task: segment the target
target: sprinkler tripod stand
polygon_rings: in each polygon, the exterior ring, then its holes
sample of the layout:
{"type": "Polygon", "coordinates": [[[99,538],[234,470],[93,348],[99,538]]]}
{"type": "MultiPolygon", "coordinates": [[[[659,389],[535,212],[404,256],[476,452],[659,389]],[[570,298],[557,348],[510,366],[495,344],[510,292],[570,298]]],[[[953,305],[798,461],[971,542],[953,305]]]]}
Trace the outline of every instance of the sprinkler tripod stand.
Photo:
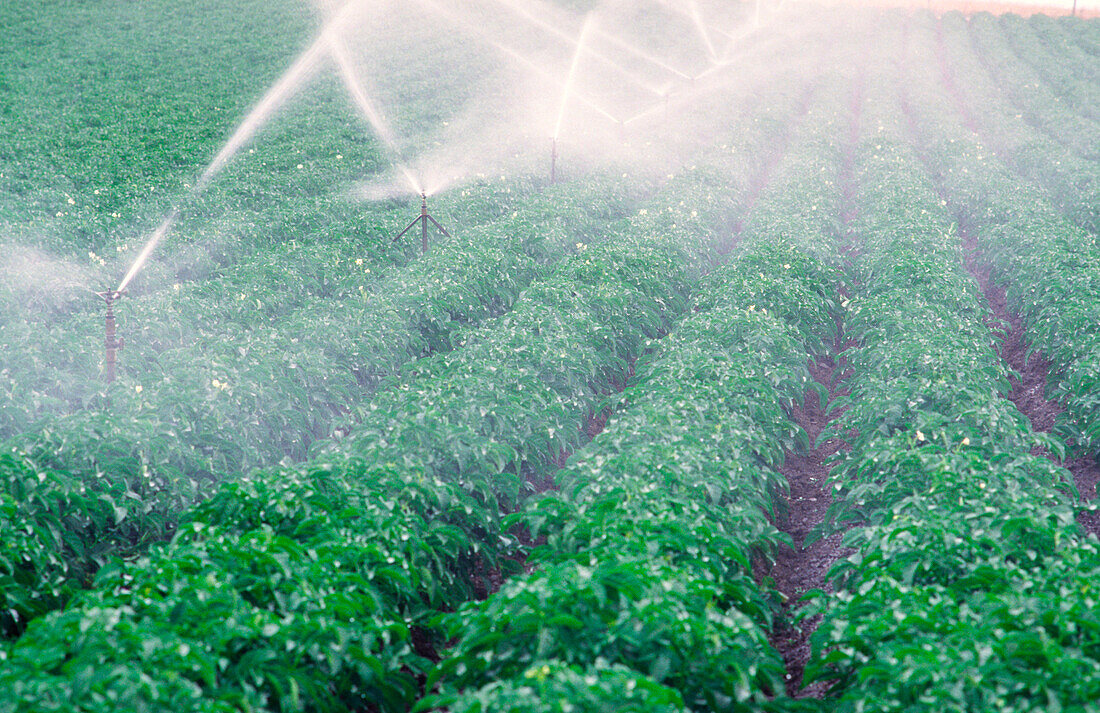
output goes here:
{"type": "Polygon", "coordinates": [[[427,212],[426,192],[421,192],[421,214],[415,219],[403,230],[394,238],[393,243],[401,238],[419,222],[421,224],[422,246],[422,253],[426,255],[428,248],[428,226],[429,222],[447,237],[451,237],[445,228],[427,212]]]}
{"type": "Polygon", "coordinates": [[[124,340],[116,336],[116,322],[113,312],[113,303],[119,299],[125,291],[110,290],[94,293],[104,300],[107,306],[107,312],[105,320],[105,379],[107,383],[111,383],[115,380],[116,374],[117,352],[123,348],[124,340]]]}

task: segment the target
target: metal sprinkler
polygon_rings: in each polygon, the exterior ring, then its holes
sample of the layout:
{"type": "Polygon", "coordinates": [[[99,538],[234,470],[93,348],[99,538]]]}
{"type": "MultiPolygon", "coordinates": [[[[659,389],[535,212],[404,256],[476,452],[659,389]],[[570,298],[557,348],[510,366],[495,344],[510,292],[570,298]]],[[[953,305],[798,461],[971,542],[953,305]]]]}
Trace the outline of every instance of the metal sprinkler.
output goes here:
{"type": "Polygon", "coordinates": [[[95,293],[106,302],[107,310],[105,321],[105,379],[107,383],[112,383],[116,377],[117,352],[123,348],[124,340],[116,335],[116,322],[113,310],[113,303],[119,299],[126,291],[110,290],[95,293]]]}
{"type": "Polygon", "coordinates": [[[419,222],[421,225],[422,249],[422,253],[426,255],[428,248],[428,226],[429,222],[447,237],[451,237],[445,228],[428,213],[426,197],[426,193],[422,191],[420,195],[422,200],[420,215],[415,219],[403,230],[394,238],[393,243],[401,238],[419,222]]]}

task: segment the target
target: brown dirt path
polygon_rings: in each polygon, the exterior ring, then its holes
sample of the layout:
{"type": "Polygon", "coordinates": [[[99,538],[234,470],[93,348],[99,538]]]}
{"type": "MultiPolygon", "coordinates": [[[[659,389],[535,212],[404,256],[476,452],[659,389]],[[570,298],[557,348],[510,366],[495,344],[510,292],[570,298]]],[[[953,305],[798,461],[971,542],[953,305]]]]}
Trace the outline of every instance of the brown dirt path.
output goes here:
{"type": "MultiPolygon", "coordinates": [[[[769,639],[783,657],[787,670],[787,695],[797,698],[821,698],[828,687],[827,681],[803,687],[803,675],[811,653],[809,638],[821,619],[815,618],[797,622],[801,599],[809,590],[825,588],[826,574],[834,562],[852,552],[839,546],[844,534],[838,533],[807,546],[806,539],[824,520],[832,499],[826,484],[828,472],[825,462],[841,445],[830,439],[806,454],[786,453],[781,473],[787,478],[790,488],[786,512],[776,526],[791,536],[795,549],[781,551],[770,574],[784,599],[783,610],[769,639]]],[[[837,181],[841,192],[839,209],[841,228],[837,246],[843,251],[851,251],[853,241],[849,226],[858,212],[854,168],[856,147],[860,137],[865,86],[865,75],[862,71],[855,80],[849,99],[851,118],[837,181]]],[[[793,416],[814,444],[828,421],[826,414],[828,403],[821,403],[816,391],[807,390],[803,407],[794,409],[793,416]]],[[[834,346],[832,357],[818,359],[809,365],[812,377],[829,391],[829,402],[841,393],[834,382],[835,371],[843,361],[842,352],[851,345],[840,336],[834,346]]]]}
{"type": "MultiPolygon", "coordinates": [[[[787,694],[793,697],[820,697],[828,686],[825,682],[802,688],[803,673],[810,656],[809,636],[819,623],[819,618],[803,621],[801,625],[794,623],[801,605],[799,601],[809,590],[822,588],[828,571],[833,563],[851,552],[840,546],[841,532],[806,546],[805,541],[814,529],[824,521],[826,512],[832,501],[831,494],[825,486],[828,473],[825,461],[838,450],[839,441],[828,440],[805,455],[787,453],[781,472],[790,484],[788,510],[777,525],[793,538],[795,549],[781,551],[771,572],[777,588],[784,598],[783,610],[772,636],[772,642],[781,654],[787,667],[787,694]]],[[[827,422],[826,412],[827,404],[821,403],[817,393],[807,389],[804,408],[795,408],[793,415],[814,443],[827,422]]],[[[819,360],[810,365],[811,374],[818,383],[828,389],[837,364],[833,358],[819,360]]],[[[830,402],[835,394],[830,389],[830,402]]]]}
{"type": "MultiPolygon", "coordinates": [[[[967,269],[975,278],[989,303],[993,318],[998,324],[992,325],[1000,343],[998,349],[1001,357],[1019,376],[1010,379],[1011,389],[1008,397],[1029,420],[1034,431],[1050,433],[1057,416],[1065,410],[1060,404],[1045,397],[1045,382],[1050,369],[1048,361],[1041,353],[1035,353],[1028,358],[1023,326],[1019,316],[1008,309],[1004,288],[991,281],[989,267],[980,261],[975,237],[964,229],[962,235],[967,269]]],[[[1097,485],[1100,480],[1100,468],[1092,457],[1070,459],[1062,464],[1070,471],[1082,500],[1089,501],[1097,497],[1097,485]]],[[[1077,519],[1087,532],[1100,536],[1100,512],[1080,512],[1077,519]]]]}
{"type": "MultiPolygon", "coordinates": [[[[965,226],[965,216],[960,216],[960,233],[963,242],[966,268],[976,280],[991,309],[994,329],[999,341],[998,351],[1001,357],[1019,376],[1010,379],[1011,389],[1008,397],[1029,420],[1034,431],[1049,433],[1058,414],[1064,410],[1061,405],[1045,398],[1045,382],[1050,369],[1049,363],[1040,352],[1027,357],[1027,346],[1020,317],[1008,309],[1004,288],[991,281],[989,266],[983,262],[977,249],[976,238],[965,226]]],[[[937,55],[942,81],[964,125],[983,140],[987,139],[980,130],[969,105],[956,86],[952,64],[947,54],[942,33],[942,22],[936,22],[937,55]]],[[[1100,474],[1100,468],[1092,457],[1072,459],[1062,464],[1070,471],[1082,501],[1090,501],[1096,498],[1100,474]]],[[[1100,536],[1100,512],[1080,512],[1077,519],[1087,532],[1100,536]]],[[[915,120],[908,108],[908,100],[903,89],[899,94],[912,136],[918,136],[915,120]]],[[[940,181],[934,181],[942,199],[951,205],[950,197],[945,194],[940,181]]],[[[918,140],[917,153],[924,159],[918,140]]],[[[953,206],[955,213],[959,213],[958,206],[953,206]]]]}

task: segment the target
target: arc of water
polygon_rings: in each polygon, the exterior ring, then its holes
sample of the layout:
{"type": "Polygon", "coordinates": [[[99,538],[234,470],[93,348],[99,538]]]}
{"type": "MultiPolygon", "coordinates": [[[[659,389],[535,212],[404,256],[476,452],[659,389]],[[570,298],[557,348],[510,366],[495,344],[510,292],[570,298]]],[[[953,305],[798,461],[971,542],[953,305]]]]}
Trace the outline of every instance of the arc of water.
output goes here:
{"type": "Polygon", "coordinates": [[[644,51],[618,36],[602,29],[597,32],[599,36],[642,59],[682,79],[690,80],[691,76],[662,59],[644,51]]]}
{"type": "MultiPolygon", "coordinates": [[[[535,15],[517,4],[512,0],[491,0],[494,2],[510,10],[517,15],[554,36],[571,43],[576,42],[576,37],[572,34],[535,15]]],[[[621,65],[606,55],[589,46],[587,52],[600,61],[627,78],[633,83],[656,96],[660,94],[659,90],[650,83],[636,73],[621,65]]]]}
{"type": "MultiPolygon", "coordinates": [[[[189,199],[198,195],[206,188],[242,147],[251,139],[272,113],[288,99],[314,71],[322,58],[326,56],[332,33],[346,20],[351,10],[362,0],[347,0],[310,45],[291,65],[237,126],[230,137],[203,171],[195,185],[187,195],[189,199]]],[[[179,215],[179,206],[173,208],[151,236],[120,283],[117,291],[123,290],[138,273],[157,246],[169,232],[179,215]]]]}
{"type": "Polygon", "coordinates": [[[571,93],[580,58],[583,52],[585,41],[593,24],[594,16],[592,12],[586,15],[579,34],[576,47],[568,74],[563,88],[563,92],[553,136],[556,141],[559,136],[571,93]]]}
{"type": "Polygon", "coordinates": [[[394,134],[381,112],[370,99],[350,57],[345,44],[337,32],[333,32],[330,49],[346,88],[363,115],[387,148],[392,160],[415,193],[420,194],[425,192],[403,159],[394,134]]]}
{"type": "MultiPolygon", "coordinates": [[[[687,0],[686,8],[669,0],[658,0],[660,4],[669,10],[685,17],[691,21],[704,45],[709,60],[713,63],[717,63],[719,59],[716,49],[710,37],[706,23],[703,19],[696,0],[687,0]]],[[[725,33],[715,28],[719,33],[725,33]]]]}
{"type": "Polygon", "coordinates": [[[716,62],[719,60],[716,49],[711,40],[705,23],[701,15],[698,4],[695,0],[690,0],[688,5],[689,9],[689,14],[706,48],[708,55],[712,62],[716,62]]]}
{"type": "MultiPolygon", "coordinates": [[[[534,73],[547,80],[560,86],[563,81],[538,65],[518,51],[499,41],[482,28],[449,10],[433,0],[416,0],[422,5],[430,7],[435,11],[450,19],[455,26],[461,27],[487,44],[513,59],[534,73]]],[[[573,96],[586,106],[610,121],[616,124],[620,123],[619,119],[591,99],[578,92],[574,92],[573,96]]]]}
{"type": "Polygon", "coordinates": [[[154,232],[141,251],[121,281],[115,292],[122,292],[145,263],[150,255],[174,224],[178,216],[178,208],[173,208],[154,232]]]}

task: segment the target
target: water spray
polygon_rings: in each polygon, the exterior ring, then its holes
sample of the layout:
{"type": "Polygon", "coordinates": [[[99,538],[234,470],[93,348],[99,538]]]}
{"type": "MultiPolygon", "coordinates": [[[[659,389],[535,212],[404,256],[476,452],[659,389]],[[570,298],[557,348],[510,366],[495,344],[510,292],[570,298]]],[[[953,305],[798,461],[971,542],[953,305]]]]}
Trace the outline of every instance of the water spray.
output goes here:
{"type": "Polygon", "coordinates": [[[426,254],[428,250],[428,228],[429,222],[437,228],[444,235],[449,238],[451,237],[447,230],[428,212],[426,196],[426,192],[421,192],[421,211],[419,216],[415,219],[403,230],[394,238],[393,242],[398,241],[415,226],[419,223],[421,224],[422,250],[422,254],[426,254]]]}
{"type": "Polygon", "coordinates": [[[116,322],[113,310],[113,304],[126,292],[123,290],[110,290],[95,293],[106,302],[107,310],[105,321],[105,351],[104,378],[107,383],[112,383],[116,377],[117,352],[123,348],[124,340],[116,335],[116,322]]]}
{"type": "Polygon", "coordinates": [[[556,183],[557,177],[556,166],[558,154],[557,145],[557,138],[552,136],[551,143],[551,160],[550,183],[552,184],[556,183]]]}
{"type": "Polygon", "coordinates": [[[704,47],[712,63],[718,62],[719,60],[716,50],[707,30],[707,25],[701,15],[697,2],[690,0],[687,14],[694,24],[703,42],[704,47]]]}
{"type": "MultiPolygon", "coordinates": [[[[454,25],[468,32],[538,76],[563,87],[563,80],[516,49],[500,41],[498,37],[477,24],[469,20],[439,4],[436,0],[417,0],[420,4],[424,5],[451,21],[454,25]]],[[[578,92],[573,92],[572,96],[587,107],[612,122],[619,121],[614,115],[595,101],[578,92]]]]}
{"type": "MultiPolygon", "coordinates": [[[[330,46],[341,25],[348,20],[349,14],[359,6],[357,0],[347,0],[306,50],[302,52],[278,80],[248,112],[200,175],[186,196],[189,201],[204,192],[237,153],[257,132],[268,120],[272,114],[286,102],[316,70],[325,54],[330,52],[330,46]]],[[[142,268],[154,250],[172,228],[180,213],[181,205],[177,204],[166,217],[147,242],[115,291],[116,298],[142,268]]]]}
{"type": "MultiPolygon", "coordinates": [[[[515,0],[493,0],[543,30],[554,36],[571,44],[575,41],[573,35],[525,9],[515,0]]],[[[593,48],[589,47],[585,50],[593,57],[614,71],[622,75],[641,88],[655,95],[659,94],[659,91],[640,75],[593,48]]]]}
{"type": "Polygon", "coordinates": [[[556,122],[554,132],[551,138],[552,145],[551,158],[551,184],[555,183],[557,178],[557,171],[556,167],[558,154],[557,147],[557,139],[561,132],[565,115],[571,95],[575,78],[587,36],[593,24],[594,15],[590,12],[585,18],[578,36],[576,46],[567,76],[563,86],[563,91],[556,122]]]}

